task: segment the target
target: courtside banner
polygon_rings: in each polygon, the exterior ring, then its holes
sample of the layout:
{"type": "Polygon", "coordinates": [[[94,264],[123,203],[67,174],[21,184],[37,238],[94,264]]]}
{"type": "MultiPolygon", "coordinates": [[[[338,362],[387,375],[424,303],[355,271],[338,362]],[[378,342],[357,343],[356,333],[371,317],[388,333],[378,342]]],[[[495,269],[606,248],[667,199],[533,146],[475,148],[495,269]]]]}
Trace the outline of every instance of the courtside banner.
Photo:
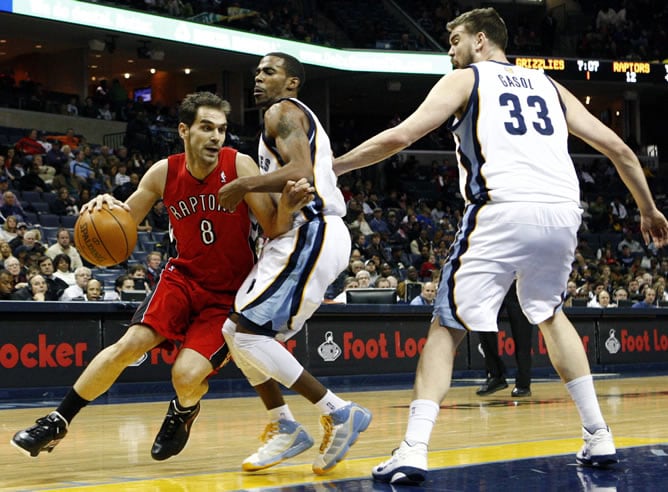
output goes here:
{"type": "Polygon", "coordinates": [[[100,323],[96,316],[84,318],[72,316],[67,319],[39,319],[24,315],[25,319],[3,320],[0,339],[0,362],[1,386],[7,388],[23,388],[71,385],[100,349],[100,323]]]}
{"type": "MultiPolygon", "coordinates": [[[[369,374],[415,373],[419,356],[425,343],[429,325],[429,317],[404,317],[382,316],[366,317],[362,320],[358,317],[321,317],[316,315],[308,324],[308,368],[314,375],[321,376],[369,374]]],[[[468,346],[465,340],[460,346],[455,361],[455,370],[464,370],[468,368],[468,346]]]]}
{"type": "MultiPolygon", "coordinates": [[[[595,320],[575,320],[571,319],[582,341],[590,365],[597,364],[597,347],[596,324],[595,320]]],[[[508,320],[502,318],[499,322],[498,342],[499,354],[507,368],[516,368],[515,351],[515,344],[508,320]]],[[[551,365],[545,341],[540,330],[536,327],[533,332],[532,341],[532,367],[550,367],[551,365]]],[[[471,369],[485,370],[485,363],[478,335],[471,332],[471,369]]]]}
{"type": "MultiPolygon", "coordinates": [[[[668,362],[668,323],[665,317],[644,317],[639,314],[641,310],[632,310],[638,312],[637,316],[630,317],[623,319],[614,319],[605,317],[600,321],[598,335],[599,339],[598,344],[600,348],[600,364],[654,363],[663,363],[668,362]]],[[[642,310],[643,314],[649,310],[642,310]]]]}
{"type": "MultiPolygon", "coordinates": [[[[158,346],[145,353],[127,368],[123,372],[117,382],[165,382],[171,380],[171,370],[178,354],[178,348],[165,346],[158,346]]],[[[128,327],[129,320],[115,320],[105,319],[103,333],[104,339],[103,343],[105,347],[115,343],[124,334],[128,327]]],[[[229,363],[221,369],[215,377],[236,378],[243,378],[243,374],[238,369],[234,363],[229,363]]]]}

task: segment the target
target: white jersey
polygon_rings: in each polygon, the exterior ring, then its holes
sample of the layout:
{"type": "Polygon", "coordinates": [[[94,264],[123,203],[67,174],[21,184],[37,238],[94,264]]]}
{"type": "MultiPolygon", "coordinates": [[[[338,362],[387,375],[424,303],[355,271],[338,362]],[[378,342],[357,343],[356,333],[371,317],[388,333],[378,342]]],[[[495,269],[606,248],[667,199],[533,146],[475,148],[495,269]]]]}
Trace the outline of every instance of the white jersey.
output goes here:
{"type": "MultiPolygon", "coordinates": [[[[332,215],[342,217],[347,213],[344,198],[337,186],[336,177],[332,169],[333,157],[329,138],[316,116],[308,107],[298,100],[293,98],[288,98],[281,101],[289,101],[302,109],[309,119],[308,137],[311,151],[311,159],[313,167],[315,194],[315,199],[295,215],[294,225],[299,226],[317,216],[332,215]]],[[[262,174],[269,173],[281,168],[284,164],[273,139],[267,137],[263,129],[259,143],[258,156],[258,163],[262,174]]],[[[274,198],[278,200],[280,194],[276,194],[274,198]]]]}
{"type": "Polygon", "coordinates": [[[541,72],[495,61],[485,61],[470,65],[475,74],[475,83],[467,106],[460,120],[455,119],[450,128],[455,136],[460,179],[460,190],[467,203],[509,202],[580,203],[579,184],[567,147],[568,131],[563,106],[557,90],[552,81],[541,72]]]}

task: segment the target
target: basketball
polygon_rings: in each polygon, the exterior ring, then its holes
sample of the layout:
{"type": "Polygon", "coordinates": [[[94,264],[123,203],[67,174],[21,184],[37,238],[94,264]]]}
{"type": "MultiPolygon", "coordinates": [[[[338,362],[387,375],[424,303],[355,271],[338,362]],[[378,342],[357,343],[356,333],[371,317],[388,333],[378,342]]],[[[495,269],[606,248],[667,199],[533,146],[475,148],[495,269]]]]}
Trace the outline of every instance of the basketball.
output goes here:
{"type": "Polygon", "coordinates": [[[105,267],[116,265],[124,261],[133,253],[137,240],[137,226],[129,212],[120,207],[110,209],[106,203],[101,210],[94,210],[81,214],[75,223],[74,232],[75,246],[83,258],[94,265],[105,267]]]}

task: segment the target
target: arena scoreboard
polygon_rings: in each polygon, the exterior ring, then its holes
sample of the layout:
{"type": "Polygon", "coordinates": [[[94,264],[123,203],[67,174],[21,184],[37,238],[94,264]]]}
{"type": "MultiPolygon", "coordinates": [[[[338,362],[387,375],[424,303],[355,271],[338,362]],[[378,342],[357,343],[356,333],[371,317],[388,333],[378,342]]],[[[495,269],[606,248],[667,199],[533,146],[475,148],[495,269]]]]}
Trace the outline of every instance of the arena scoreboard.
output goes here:
{"type": "Polygon", "coordinates": [[[556,80],[608,82],[613,82],[631,84],[651,84],[668,86],[668,63],[621,60],[607,60],[576,58],[539,57],[516,57],[508,56],[509,60],[516,65],[528,68],[541,70],[556,80]]]}

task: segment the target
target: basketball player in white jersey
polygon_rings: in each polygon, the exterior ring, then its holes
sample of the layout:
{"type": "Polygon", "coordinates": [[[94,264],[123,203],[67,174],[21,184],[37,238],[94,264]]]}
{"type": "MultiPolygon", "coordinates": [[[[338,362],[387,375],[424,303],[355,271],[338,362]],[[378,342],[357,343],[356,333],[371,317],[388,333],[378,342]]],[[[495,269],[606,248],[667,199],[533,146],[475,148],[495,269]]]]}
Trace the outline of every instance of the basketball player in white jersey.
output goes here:
{"type": "Polygon", "coordinates": [[[336,177],[332,169],[332,151],[328,136],[311,110],[296,98],[305,78],[303,65],[292,56],[281,53],[270,53],[261,59],[256,71],[254,94],[256,103],[264,108],[263,125],[258,154],[260,173],[255,179],[239,178],[220,188],[219,200],[222,207],[232,211],[247,193],[266,192],[276,195],[293,176],[309,179],[315,190],[315,199],[294,216],[294,229],[267,242],[258,262],[237,293],[231,318],[224,325],[223,332],[235,362],[263,398],[272,422],[265,432],[263,446],[241,464],[244,470],[253,471],[269,467],[308,449],[314,442],[304,428],[295,421],[286,403],[277,401],[272,405],[261,391],[272,379],[299,393],[317,406],[321,412],[324,438],[312,467],[315,473],[322,474],[334,468],[371,421],[371,413],[357,404],[342,400],[309,374],[279,341],[285,341],[298,332],[323,301],[326,289],[347,266],[351,246],[349,233],[342,219],[346,209],[342,194],[336,186],[336,177]]]}
{"type": "Polygon", "coordinates": [[[562,295],[571,268],[581,216],[578,182],[566,145],[569,131],[609,157],[640,208],[642,237],[660,247],[668,242],[668,224],[655,205],[637,158],[616,134],[591,115],[569,91],[540,72],[510,65],[504,53],[508,37],[505,23],[493,8],[469,11],[448,23],[451,59],[456,70],[439,80],[418,109],[400,124],[375,136],[334,161],[337,175],[381,161],[407,147],[455,116],[449,127],[456,138],[461,192],[466,199],[465,213],[442,274],[428,339],[419,360],[405,439],[389,460],[373,468],[374,479],[394,483],[420,483],[427,476],[427,448],[439,408],[450,386],[455,350],[468,331],[497,331],[496,316],[506,292],[516,277],[518,298],[526,317],[541,328],[551,360],[576,404],[582,421],[584,444],[575,459],[582,465],[604,466],[617,461],[613,439],[599,407],[586,355],[580,338],[562,311],[562,295]]]}

